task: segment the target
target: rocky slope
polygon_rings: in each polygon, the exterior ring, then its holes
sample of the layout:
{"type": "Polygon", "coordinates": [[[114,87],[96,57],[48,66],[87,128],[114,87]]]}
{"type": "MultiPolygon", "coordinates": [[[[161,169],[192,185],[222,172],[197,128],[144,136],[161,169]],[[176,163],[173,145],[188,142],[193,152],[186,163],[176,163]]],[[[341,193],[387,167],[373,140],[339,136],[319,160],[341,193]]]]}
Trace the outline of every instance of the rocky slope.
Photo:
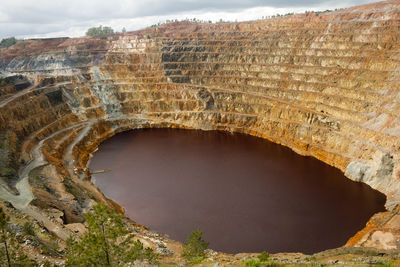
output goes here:
{"type": "Polygon", "coordinates": [[[123,130],[147,127],[173,127],[208,130],[215,129],[251,134],[288,146],[300,154],[313,156],[340,169],[351,179],[363,182],[386,194],[388,212],[375,215],[364,229],[349,241],[347,245],[397,249],[400,241],[400,217],[397,206],[400,201],[399,159],[400,145],[400,82],[400,0],[382,2],[331,12],[309,13],[251,22],[210,24],[184,22],[167,24],[159,27],[105,38],[69,38],[26,40],[0,52],[0,175],[2,179],[0,197],[45,224],[64,240],[74,226],[84,221],[82,215],[94,201],[106,201],[105,197],[90,183],[90,173],[84,170],[90,155],[101,141],[123,130]],[[58,210],[62,221],[52,220],[47,215],[49,209],[58,210]]]}

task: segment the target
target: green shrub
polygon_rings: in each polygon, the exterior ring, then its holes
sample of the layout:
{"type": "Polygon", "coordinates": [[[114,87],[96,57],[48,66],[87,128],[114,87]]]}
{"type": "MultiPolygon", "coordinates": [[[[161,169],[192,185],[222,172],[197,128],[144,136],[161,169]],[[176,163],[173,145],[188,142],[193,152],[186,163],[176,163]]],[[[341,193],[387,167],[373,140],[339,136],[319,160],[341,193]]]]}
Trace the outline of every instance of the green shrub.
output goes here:
{"type": "Polygon", "coordinates": [[[261,264],[259,260],[254,258],[252,258],[245,260],[242,264],[244,265],[242,266],[249,267],[257,267],[261,266],[261,264]]]}
{"type": "Polygon", "coordinates": [[[269,253],[265,251],[263,251],[258,257],[258,259],[262,262],[267,262],[269,259],[269,253]]]}
{"type": "Polygon", "coordinates": [[[93,27],[88,29],[86,33],[87,36],[104,37],[106,36],[114,33],[114,31],[111,27],[105,26],[100,25],[99,27],[93,27]]]}
{"type": "Polygon", "coordinates": [[[15,44],[17,43],[17,41],[15,37],[8,37],[10,38],[5,38],[1,40],[0,45],[1,48],[6,48],[10,47],[15,44]]]}
{"type": "Polygon", "coordinates": [[[32,222],[28,222],[24,223],[24,224],[22,228],[23,232],[26,235],[33,236],[37,235],[35,233],[34,226],[32,222]]]}
{"type": "Polygon", "coordinates": [[[6,167],[5,169],[4,167],[3,173],[4,171],[4,176],[8,178],[8,179],[12,179],[18,176],[18,174],[16,170],[10,167],[6,167]]]}
{"type": "Polygon", "coordinates": [[[252,258],[248,259],[243,262],[242,263],[243,266],[248,267],[258,267],[262,266],[269,267],[277,267],[281,266],[281,265],[274,262],[272,258],[271,260],[269,257],[269,253],[268,253],[264,251],[256,258],[252,258]]]}
{"type": "Polygon", "coordinates": [[[208,243],[202,239],[202,232],[199,228],[197,231],[193,231],[190,235],[186,241],[184,246],[182,255],[188,262],[193,263],[198,263],[205,259],[206,254],[205,250],[206,250],[209,244],[210,243],[208,243]]]}

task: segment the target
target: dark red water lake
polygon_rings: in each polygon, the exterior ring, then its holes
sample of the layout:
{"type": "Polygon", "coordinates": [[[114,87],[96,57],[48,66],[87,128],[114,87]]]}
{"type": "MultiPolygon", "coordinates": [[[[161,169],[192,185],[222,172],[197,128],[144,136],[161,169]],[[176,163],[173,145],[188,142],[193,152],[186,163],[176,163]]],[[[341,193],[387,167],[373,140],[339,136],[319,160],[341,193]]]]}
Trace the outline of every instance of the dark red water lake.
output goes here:
{"type": "Polygon", "coordinates": [[[166,234],[172,239],[184,242],[191,231],[201,228],[204,239],[210,243],[210,248],[228,253],[247,252],[297,252],[312,253],[344,245],[349,238],[364,227],[369,218],[375,213],[384,210],[385,196],[366,185],[349,180],[339,170],[310,157],[303,157],[284,147],[259,138],[241,134],[231,134],[226,132],[170,129],[146,129],[120,133],[101,144],[91,161],[90,168],[96,170],[111,168],[111,172],[92,176],[96,184],[106,196],[116,201],[126,209],[126,213],[132,220],[162,234],[166,234]]]}

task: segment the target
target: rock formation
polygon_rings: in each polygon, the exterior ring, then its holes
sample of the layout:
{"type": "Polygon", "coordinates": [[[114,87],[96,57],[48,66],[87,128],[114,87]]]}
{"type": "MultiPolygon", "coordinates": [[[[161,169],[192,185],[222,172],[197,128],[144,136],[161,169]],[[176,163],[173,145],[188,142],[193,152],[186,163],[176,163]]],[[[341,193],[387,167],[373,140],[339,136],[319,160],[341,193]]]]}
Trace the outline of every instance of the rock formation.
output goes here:
{"type": "Polygon", "coordinates": [[[79,38],[34,39],[22,41],[9,48],[0,50],[0,175],[2,179],[0,197],[39,220],[64,238],[68,231],[62,224],[44,219],[41,213],[49,208],[61,211],[65,225],[83,222],[82,214],[90,205],[91,201],[106,201],[103,195],[90,182],[90,175],[84,171],[91,153],[96,149],[100,142],[120,131],[149,127],[173,127],[209,130],[214,129],[244,133],[265,138],[289,147],[300,154],[313,156],[343,171],[348,178],[365,183],[386,194],[388,212],[375,215],[364,229],[349,241],[350,246],[370,246],[387,249],[398,247],[400,223],[397,206],[400,201],[399,159],[400,155],[400,92],[400,1],[383,2],[334,11],[293,15],[251,22],[213,24],[209,23],[176,22],[145,30],[101,38],[88,37],[79,38]]]}

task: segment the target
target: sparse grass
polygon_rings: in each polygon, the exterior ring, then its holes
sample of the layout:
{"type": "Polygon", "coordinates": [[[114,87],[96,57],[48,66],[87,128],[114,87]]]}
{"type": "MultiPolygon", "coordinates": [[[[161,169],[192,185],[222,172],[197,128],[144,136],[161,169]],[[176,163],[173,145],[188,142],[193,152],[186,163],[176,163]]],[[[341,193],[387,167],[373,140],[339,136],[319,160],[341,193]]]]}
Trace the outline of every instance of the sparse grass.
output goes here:
{"type": "Polygon", "coordinates": [[[51,256],[55,257],[60,256],[58,243],[56,239],[52,237],[49,241],[40,240],[42,253],[45,255],[51,256]]]}
{"type": "Polygon", "coordinates": [[[12,134],[0,131],[0,177],[3,177],[3,181],[7,183],[10,188],[13,188],[15,182],[18,177],[18,173],[19,163],[15,156],[16,152],[18,148],[15,144],[16,140],[12,134]]]}
{"type": "Polygon", "coordinates": [[[80,205],[83,205],[87,197],[86,198],[85,192],[74,183],[71,179],[66,177],[64,181],[64,185],[68,193],[72,194],[80,205]]]}
{"type": "Polygon", "coordinates": [[[395,261],[393,260],[383,260],[376,266],[383,267],[394,267],[395,265],[395,261]]]}
{"type": "Polygon", "coordinates": [[[0,132],[0,149],[10,150],[8,149],[10,149],[9,142],[9,136],[8,134],[4,132],[0,132]]]}
{"type": "Polygon", "coordinates": [[[42,190],[47,192],[54,195],[55,191],[49,184],[48,179],[44,176],[40,174],[41,170],[41,168],[40,168],[31,172],[31,173],[29,176],[29,182],[31,186],[42,190]]]}
{"type": "Polygon", "coordinates": [[[50,267],[57,266],[47,261],[43,264],[43,267],[50,267]]]}
{"type": "Polygon", "coordinates": [[[266,262],[262,262],[258,259],[254,258],[250,258],[242,263],[244,267],[258,267],[262,266],[269,267],[277,267],[284,266],[274,262],[273,260],[269,260],[266,262]]]}

